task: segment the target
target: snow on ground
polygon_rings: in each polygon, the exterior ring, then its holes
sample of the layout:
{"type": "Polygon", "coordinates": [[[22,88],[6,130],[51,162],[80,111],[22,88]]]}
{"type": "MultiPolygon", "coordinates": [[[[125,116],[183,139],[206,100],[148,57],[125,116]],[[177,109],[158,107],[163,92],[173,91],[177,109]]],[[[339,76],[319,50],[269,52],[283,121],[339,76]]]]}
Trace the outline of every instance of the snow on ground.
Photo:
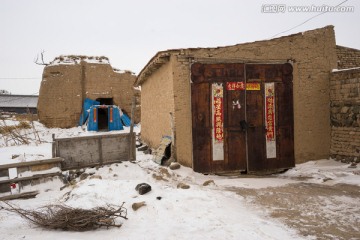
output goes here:
{"type": "Polygon", "coordinates": [[[122,228],[102,229],[95,231],[81,233],[52,231],[35,228],[16,215],[2,211],[0,211],[0,227],[2,235],[1,239],[96,239],[100,237],[108,239],[241,239],[301,239],[295,232],[282,224],[253,211],[242,204],[242,197],[232,192],[223,191],[215,186],[204,186],[196,184],[193,180],[206,179],[211,178],[193,172],[189,169],[184,167],[175,171],[168,169],[162,168],[151,161],[151,156],[138,153],[138,159],[137,163],[124,162],[103,167],[97,170],[93,168],[87,169],[87,172],[102,176],[102,179],[87,179],[80,181],[74,186],[59,190],[59,184],[53,183],[48,185],[54,189],[44,191],[34,199],[12,201],[15,205],[33,209],[51,203],[63,203],[73,207],[88,208],[110,204],[120,205],[123,201],[128,211],[128,220],[123,220],[122,228]],[[152,186],[152,191],[144,195],[139,195],[135,190],[135,185],[145,182],[152,186]],[[132,211],[132,203],[145,201],[147,205],[136,211],[132,211]],[[176,187],[180,181],[190,185],[190,189],[180,189],[176,187]],[[163,176],[163,180],[156,180],[153,175],[163,176]]]}
{"type": "MultiPolygon", "coordinates": [[[[151,155],[146,155],[142,152],[137,152],[137,162],[124,162],[105,166],[97,169],[93,168],[86,169],[87,174],[100,175],[102,179],[93,179],[89,177],[81,181],[78,177],[76,184],[59,190],[64,184],[59,180],[31,187],[25,190],[32,190],[37,189],[41,191],[35,199],[21,200],[12,200],[13,204],[26,209],[35,209],[46,204],[62,203],[73,207],[88,208],[110,204],[120,205],[124,202],[128,212],[128,220],[118,220],[124,224],[121,228],[100,229],[95,231],[85,232],[70,232],[41,229],[33,226],[17,215],[0,209],[0,239],[100,239],[242,239],[315,239],[310,236],[306,237],[277,219],[271,217],[269,213],[249,204],[244,196],[228,189],[233,188],[248,189],[252,191],[265,190],[269,187],[278,187],[303,182],[312,182],[325,184],[348,183],[360,185],[360,175],[358,169],[348,169],[348,165],[331,160],[314,161],[298,165],[284,174],[274,175],[266,177],[248,176],[231,177],[199,174],[186,167],[175,170],[159,166],[152,161],[151,155]],[[139,195],[135,189],[136,185],[144,182],[153,186],[150,192],[144,195],[139,195]],[[146,205],[135,211],[131,207],[133,203],[145,201],[146,205]],[[180,182],[189,185],[189,189],[176,188],[180,182]],[[202,186],[206,180],[214,180],[213,184],[202,186]]],[[[47,158],[51,157],[51,136],[54,132],[57,137],[68,137],[102,133],[88,133],[81,128],[63,129],[48,129],[35,121],[41,139],[46,143],[5,147],[1,144],[0,153],[0,164],[19,161],[27,161],[47,158]],[[19,154],[24,157],[12,159],[13,154],[19,154]]],[[[351,201],[345,196],[337,196],[338,200],[351,201]]],[[[138,133],[141,128],[134,128],[138,133]]]]}
{"type": "Polygon", "coordinates": [[[324,160],[312,161],[297,165],[295,168],[289,170],[285,173],[280,175],[281,178],[294,178],[292,179],[301,178],[308,178],[308,182],[315,183],[323,183],[328,185],[332,185],[341,183],[346,184],[350,184],[360,186],[360,168],[349,168],[349,164],[346,164],[332,160],[322,159],[324,160]]]}

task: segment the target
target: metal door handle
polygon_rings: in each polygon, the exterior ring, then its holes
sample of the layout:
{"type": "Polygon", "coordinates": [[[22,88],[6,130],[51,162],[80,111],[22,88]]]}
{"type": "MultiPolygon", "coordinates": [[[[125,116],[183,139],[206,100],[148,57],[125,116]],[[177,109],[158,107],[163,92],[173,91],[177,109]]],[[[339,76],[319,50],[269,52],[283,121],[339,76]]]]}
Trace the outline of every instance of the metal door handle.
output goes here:
{"type": "Polygon", "coordinates": [[[248,125],[246,121],[245,120],[241,120],[240,122],[241,130],[245,132],[248,128],[248,125]]]}

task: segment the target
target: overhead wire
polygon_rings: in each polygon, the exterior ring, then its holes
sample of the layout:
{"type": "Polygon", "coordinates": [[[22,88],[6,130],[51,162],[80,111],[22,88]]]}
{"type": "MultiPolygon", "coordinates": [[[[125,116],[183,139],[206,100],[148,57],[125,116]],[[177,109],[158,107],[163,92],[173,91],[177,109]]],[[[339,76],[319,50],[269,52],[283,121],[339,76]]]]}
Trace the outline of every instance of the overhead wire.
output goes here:
{"type": "MultiPolygon", "coordinates": [[[[323,12],[322,12],[312,17],[297,25],[289,29],[276,34],[270,37],[271,38],[273,38],[279,35],[290,31],[294,29],[303,25],[313,19],[330,11],[325,11],[323,12]]],[[[337,7],[343,4],[349,0],[346,0],[337,5],[334,7],[337,7]]]]}

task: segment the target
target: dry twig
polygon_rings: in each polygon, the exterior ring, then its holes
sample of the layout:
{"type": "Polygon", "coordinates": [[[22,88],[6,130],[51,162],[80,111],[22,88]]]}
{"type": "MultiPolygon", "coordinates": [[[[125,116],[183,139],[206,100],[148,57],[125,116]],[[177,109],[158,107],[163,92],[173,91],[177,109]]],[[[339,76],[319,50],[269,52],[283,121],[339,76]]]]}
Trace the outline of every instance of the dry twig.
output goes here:
{"type": "Polygon", "coordinates": [[[63,205],[50,205],[39,208],[37,211],[33,210],[27,210],[16,207],[9,203],[4,201],[3,203],[9,207],[2,207],[2,209],[19,214],[22,217],[38,226],[49,229],[60,229],[70,231],[87,231],[96,229],[102,227],[121,227],[122,225],[115,222],[117,218],[127,219],[127,209],[123,207],[124,203],[119,207],[112,206],[108,205],[107,207],[98,207],[90,209],[84,209],[74,208],[63,205]]]}

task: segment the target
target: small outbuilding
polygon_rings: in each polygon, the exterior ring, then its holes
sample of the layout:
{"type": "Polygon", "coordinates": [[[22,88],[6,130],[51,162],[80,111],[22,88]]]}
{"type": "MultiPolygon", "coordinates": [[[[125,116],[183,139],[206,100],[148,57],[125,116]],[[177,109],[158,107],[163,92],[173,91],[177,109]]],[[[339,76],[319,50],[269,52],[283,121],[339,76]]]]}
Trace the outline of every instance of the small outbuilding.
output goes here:
{"type": "Polygon", "coordinates": [[[40,122],[49,127],[69,128],[77,126],[81,115],[83,111],[83,103],[86,98],[98,101],[100,105],[114,105],[118,106],[126,113],[130,116],[132,104],[132,99],[135,94],[137,101],[134,113],[134,119],[135,123],[140,122],[140,91],[133,88],[136,77],[131,71],[121,71],[112,67],[107,57],[99,57],[77,56],[69,55],[71,56],[60,56],[44,68],[40,89],[38,107],[38,114],[40,122]]]}
{"type": "Polygon", "coordinates": [[[87,98],[84,102],[83,107],[83,111],[80,117],[79,126],[86,124],[89,131],[105,131],[124,130],[123,125],[130,126],[131,122],[130,118],[125,114],[122,111],[118,106],[112,105],[100,105],[100,102],[92,100],[87,98]]]}
{"type": "Polygon", "coordinates": [[[326,27],[274,39],[214,48],[199,48],[177,49],[158,52],[141,71],[136,80],[136,86],[141,86],[141,99],[142,139],[152,147],[156,148],[164,136],[172,136],[172,155],[180,163],[202,173],[241,171],[250,172],[271,171],[291,168],[297,163],[329,157],[330,139],[330,94],[329,79],[331,70],[337,68],[337,53],[333,26],[326,27]]]}

